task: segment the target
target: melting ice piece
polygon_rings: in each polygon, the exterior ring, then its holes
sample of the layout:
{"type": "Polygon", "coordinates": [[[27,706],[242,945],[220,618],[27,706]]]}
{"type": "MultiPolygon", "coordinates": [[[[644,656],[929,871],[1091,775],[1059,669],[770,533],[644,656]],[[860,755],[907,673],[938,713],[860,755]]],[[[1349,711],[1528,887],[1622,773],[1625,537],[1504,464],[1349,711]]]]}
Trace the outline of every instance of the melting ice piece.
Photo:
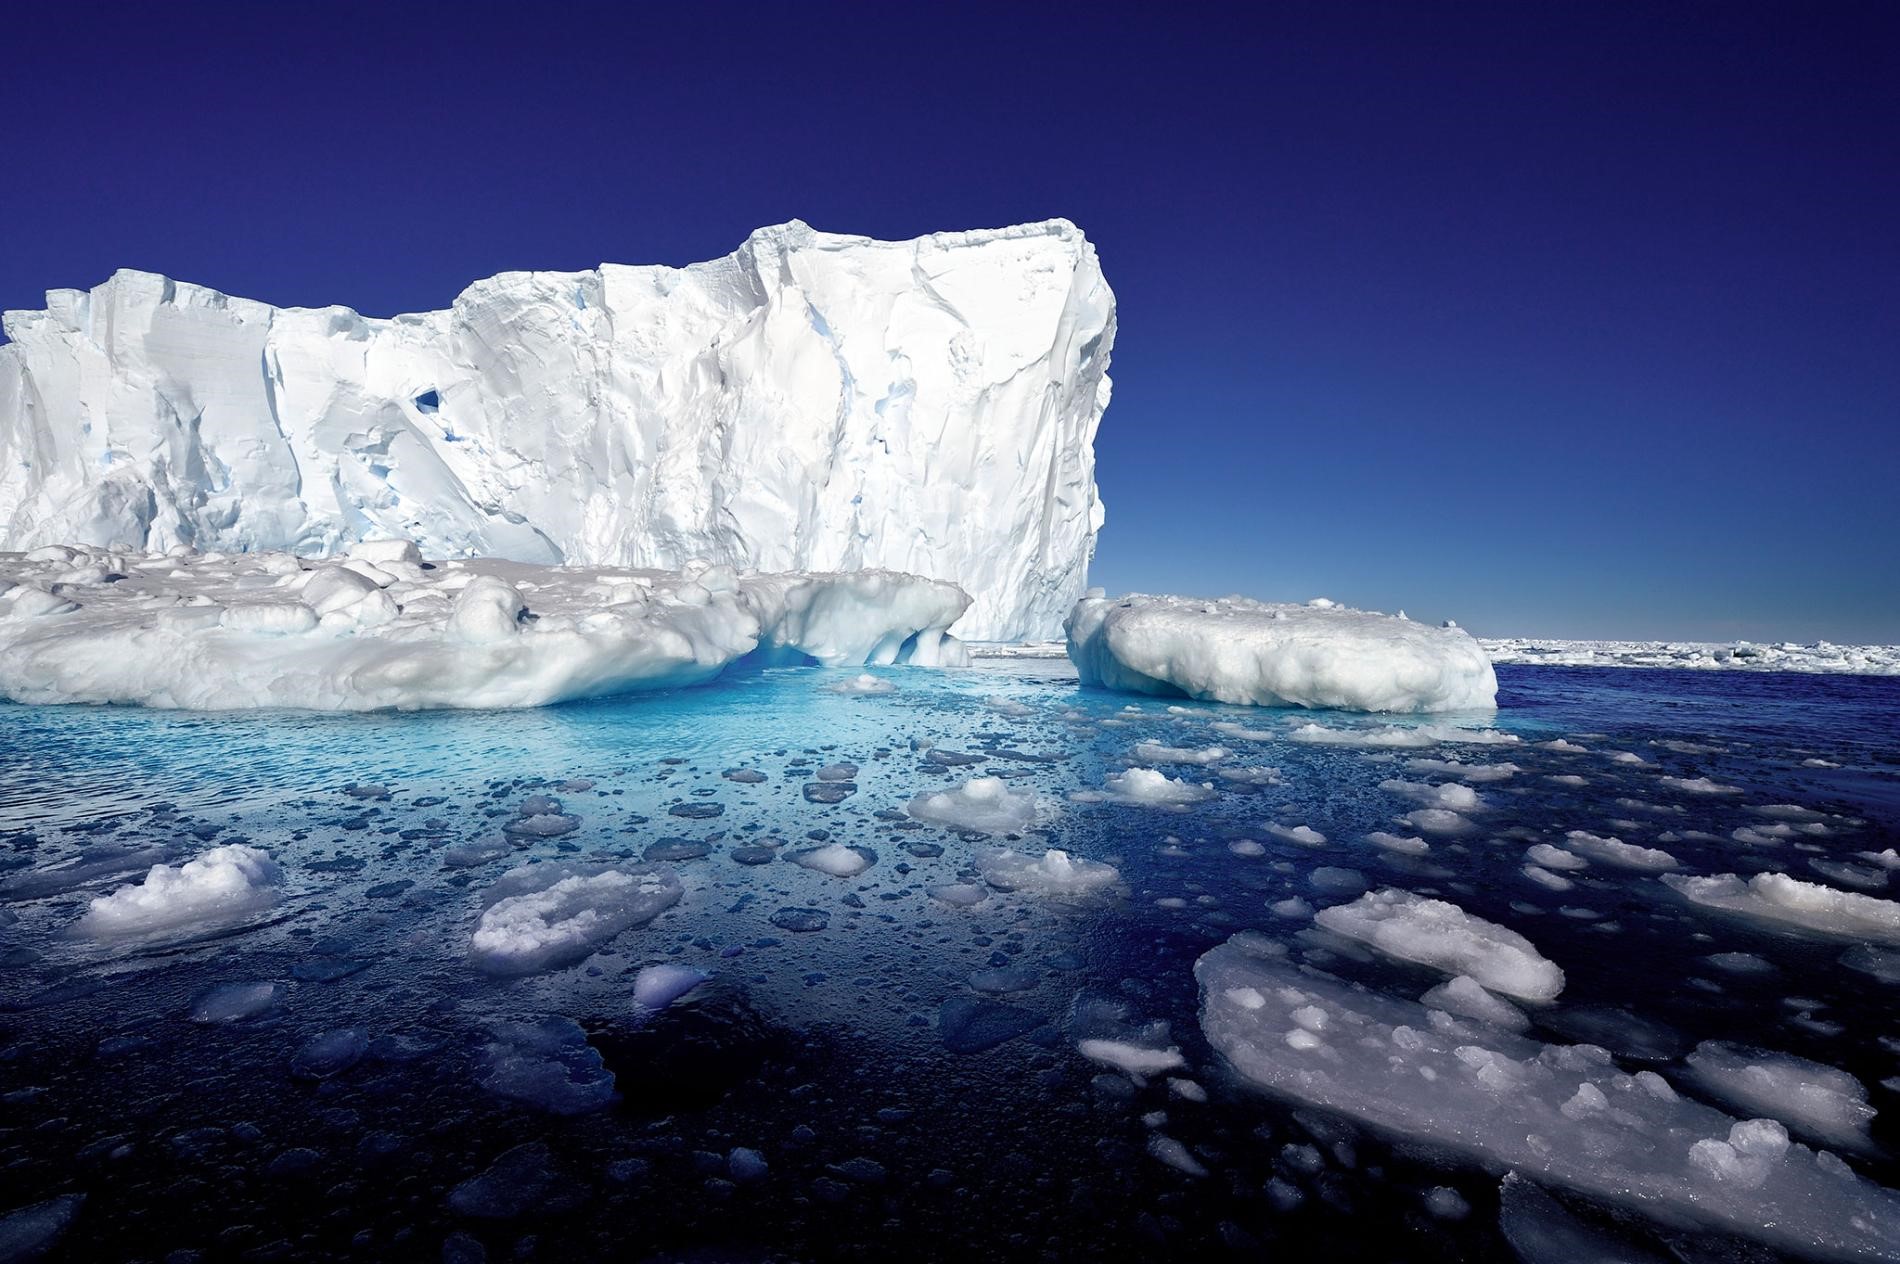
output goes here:
{"type": "Polygon", "coordinates": [[[1154,1048],[1130,1042],[1100,1038],[1081,1039],[1077,1047],[1082,1056],[1097,1063],[1113,1067],[1131,1075],[1145,1077],[1186,1066],[1186,1060],[1176,1047],[1154,1048]]]}
{"type": "Polygon", "coordinates": [[[1022,891],[1060,900],[1073,901],[1112,891],[1119,882],[1119,872],[1112,865],[1073,857],[1062,849],[1049,849],[1038,859],[1010,850],[991,849],[979,853],[976,860],[979,871],[990,885],[1006,891],[1022,891]]]}
{"type": "Polygon", "coordinates": [[[1134,806],[1146,806],[1174,810],[1184,810],[1187,806],[1214,798],[1217,792],[1209,785],[1170,778],[1157,770],[1137,767],[1106,777],[1103,791],[1077,791],[1070,794],[1070,799],[1079,802],[1106,802],[1134,806]]]}
{"type": "Polygon", "coordinates": [[[1863,1149],[1871,1144],[1867,1129],[1877,1111],[1867,1103],[1865,1087],[1852,1075],[1834,1067],[1786,1054],[1754,1050],[1724,1042],[1712,1041],[1699,1045],[1686,1059],[1693,1082],[1724,1104],[1749,1113],[1773,1118],[1811,1140],[1847,1149],[1863,1149]]]}
{"type": "Polygon", "coordinates": [[[661,1009],[687,994],[712,977],[708,974],[696,968],[674,964],[658,964],[642,968],[636,976],[633,987],[633,996],[636,1003],[649,1009],[661,1009]]]}
{"type": "Polygon", "coordinates": [[[1267,604],[1240,598],[1205,600],[1166,596],[1133,595],[1117,599],[1089,597],[1076,603],[1065,624],[1069,654],[1083,684],[1150,694],[1182,693],[1201,700],[1268,706],[1302,706],[1364,711],[1421,712],[1495,708],[1497,680],[1486,652],[1463,630],[1426,627],[1406,620],[1334,606],[1267,604]]]}
{"type": "Polygon", "coordinates": [[[1677,864],[1675,857],[1668,852],[1627,843],[1617,838],[1600,836],[1584,831],[1573,831],[1566,832],[1565,845],[1573,851],[1603,863],[1628,869],[1647,871],[1656,871],[1674,868],[1677,864]]]}
{"type": "Polygon", "coordinates": [[[921,793],[910,800],[906,810],[913,818],[961,830],[986,833],[1019,833],[1029,828],[1035,821],[1035,794],[1032,790],[1012,791],[1002,779],[995,777],[977,777],[951,790],[921,793]]]}
{"type": "Polygon", "coordinates": [[[154,865],[144,880],[95,899],[75,928],[81,933],[99,939],[162,933],[227,922],[252,915],[272,905],[283,876],[266,852],[248,845],[230,844],[212,849],[179,866],[154,865]]]}
{"type": "Polygon", "coordinates": [[[278,986],[270,982],[251,982],[221,985],[210,988],[195,1001],[190,1016],[192,1022],[212,1024],[236,1022],[267,1010],[277,1002],[278,986]]]}
{"type": "Polygon", "coordinates": [[[1427,991],[1419,1000],[1428,1007],[1488,1023],[1503,1030],[1522,1033],[1530,1027],[1530,1021],[1521,1009],[1488,991],[1468,975],[1460,975],[1427,991]]]}
{"type": "Polygon", "coordinates": [[[1365,894],[1352,904],[1333,906],[1316,914],[1316,922],[1329,931],[1368,945],[1392,957],[1469,977],[1488,990],[1532,1001],[1548,1001],[1559,995],[1564,983],[1563,971],[1541,955],[1523,935],[1467,913],[1456,905],[1391,888],[1365,894]]]}
{"type": "Polygon", "coordinates": [[[1707,878],[1666,874],[1660,879],[1692,903],[1761,920],[1784,923],[1815,932],[1851,938],[1900,942],[1900,903],[1802,881],[1779,873],[1761,873],[1746,881],[1732,873],[1707,878]]]}
{"type": "Polygon", "coordinates": [[[1152,742],[1140,742],[1133,748],[1133,757],[1143,763],[1155,764],[1162,763],[1205,765],[1215,764],[1228,757],[1230,753],[1226,748],[1218,746],[1199,748],[1178,747],[1152,742]]]}
{"type": "Polygon", "coordinates": [[[496,1025],[494,1039],[485,1046],[477,1078],[482,1087],[499,1095],[557,1115],[572,1116],[603,1108],[615,1101],[615,1078],[598,1051],[588,1044],[584,1030],[570,1019],[557,1017],[534,1022],[504,1022],[496,1025]]]}
{"type": "Polygon", "coordinates": [[[647,923],[682,897],[683,886],[672,870],[548,864],[525,865],[509,872],[488,889],[488,904],[471,939],[470,958],[483,969],[502,974],[527,973],[577,962],[627,929],[647,923]]]}
{"type": "Polygon", "coordinates": [[[1333,1111],[1404,1139],[1460,1155],[1477,1164],[1515,1168],[1526,1176],[1677,1224],[1722,1228],[1784,1250],[1847,1259],[1893,1258],[1900,1250],[1900,1196],[1863,1180],[1837,1160],[1791,1142],[1771,1120],[1741,1121],[1677,1095],[1654,1073],[1625,1074],[1600,1047],[1547,1045],[1505,1033],[1434,1021],[1428,1009],[1286,962],[1243,934],[1203,955],[1194,969],[1201,988],[1203,1030],[1211,1046],[1247,1081],[1284,1099],[1333,1111]]]}
{"type": "Polygon", "coordinates": [[[845,695],[868,696],[882,695],[895,692],[896,686],[891,682],[870,673],[862,673],[826,686],[829,691],[845,695]]]}
{"type": "Polygon", "coordinates": [[[788,853],[789,858],[799,866],[836,877],[846,878],[856,876],[876,862],[876,853],[867,848],[833,842],[819,847],[788,853]]]}

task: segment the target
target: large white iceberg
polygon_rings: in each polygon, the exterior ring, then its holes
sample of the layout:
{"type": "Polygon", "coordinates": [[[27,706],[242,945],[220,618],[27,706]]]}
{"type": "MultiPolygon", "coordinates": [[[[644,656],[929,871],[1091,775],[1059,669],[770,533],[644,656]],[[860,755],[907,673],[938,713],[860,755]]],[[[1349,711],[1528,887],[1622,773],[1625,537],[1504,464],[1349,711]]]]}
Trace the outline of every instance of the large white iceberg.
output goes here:
{"type": "Polygon", "coordinates": [[[1389,712],[1433,712],[1496,708],[1496,674],[1483,648],[1460,628],[1430,627],[1404,619],[1319,602],[1302,605],[1265,603],[1237,597],[1214,600],[1136,594],[1116,599],[1087,596],[1075,604],[1065,624],[1068,651],[1084,685],[1229,703],[1389,712]]]}
{"type": "Polygon", "coordinates": [[[374,320],[343,307],[282,309],[144,272],[121,271],[94,290],[53,290],[43,311],[8,311],[0,354],[0,550],[73,542],[117,550],[287,551],[317,556],[381,534],[414,538],[428,555],[675,570],[696,559],[771,572],[892,569],[958,583],[977,596],[959,634],[986,640],[1050,634],[1081,591],[1102,509],[1094,483],[1093,439],[1107,399],[1116,309],[1091,244],[1065,220],[995,230],[937,234],[898,244],[817,232],[799,222],[758,230],[731,256],[685,267],[603,265],[585,273],[509,272],[471,285],[446,310],[374,320]]]}
{"type": "Polygon", "coordinates": [[[275,707],[339,710],[520,707],[701,683],[742,658],[848,665],[907,663],[939,665],[961,662],[961,645],[944,633],[970,603],[955,585],[880,570],[835,574],[741,574],[722,566],[692,566],[681,572],[543,566],[488,560],[423,562],[410,542],[378,541],[358,546],[352,555],[315,562],[280,554],[137,556],[55,546],[0,558],[0,697],[24,703],[126,703],[200,710],[275,707]]]}

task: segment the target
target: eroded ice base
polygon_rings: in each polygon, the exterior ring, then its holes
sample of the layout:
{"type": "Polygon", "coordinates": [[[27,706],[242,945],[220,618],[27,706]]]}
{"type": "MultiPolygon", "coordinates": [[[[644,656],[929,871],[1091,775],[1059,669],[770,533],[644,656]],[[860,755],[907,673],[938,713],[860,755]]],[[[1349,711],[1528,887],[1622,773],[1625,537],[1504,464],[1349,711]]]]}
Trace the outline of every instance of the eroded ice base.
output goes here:
{"type": "Polygon", "coordinates": [[[117,554],[56,545],[0,559],[0,697],[33,703],[124,703],[199,710],[287,707],[327,710],[512,708],[702,683],[749,654],[767,661],[814,661],[831,666],[962,662],[961,647],[946,631],[970,604],[956,585],[893,572],[740,574],[725,566],[692,566],[681,572],[540,566],[494,560],[425,562],[407,541],[377,541],[356,546],[349,555],[314,562],[282,554],[117,554]]]}

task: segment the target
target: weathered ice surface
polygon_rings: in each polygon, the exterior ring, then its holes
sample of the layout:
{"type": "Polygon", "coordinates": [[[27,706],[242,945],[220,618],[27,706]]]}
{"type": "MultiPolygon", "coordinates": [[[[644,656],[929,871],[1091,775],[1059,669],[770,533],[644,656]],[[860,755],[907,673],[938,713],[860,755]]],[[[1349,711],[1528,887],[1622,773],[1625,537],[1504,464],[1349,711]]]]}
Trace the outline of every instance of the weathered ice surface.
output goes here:
{"type": "Polygon", "coordinates": [[[120,703],[198,710],[280,707],[343,711],[522,707],[703,683],[740,659],[839,666],[960,664],[962,645],[944,632],[969,605],[969,596],[952,584],[884,571],[740,575],[728,567],[690,566],[683,572],[541,566],[489,560],[424,562],[408,540],[358,543],[348,556],[306,561],[282,553],[130,555],[49,545],[25,555],[0,554],[0,699],[33,703],[120,703]]]}
{"type": "Polygon", "coordinates": [[[1065,622],[1068,652],[1084,685],[1237,704],[1400,712],[1430,712],[1495,709],[1497,682],[1490,659],[1480,644],[1458,627],[1427,627],[1404,618],[1350,609],[1321,598],[1305,604],[1265,603],[1238,597],[1215,599],[1134,594],[1114,599],[1092,595],[1077,602],[1065,622]]]}
{"type": "Polygon", "coordinates": [[[378,534],[413,538],[427,555],[676,570],[695,560],[770,571],[897,570],[958,583],[977,597],[958,634],[988,640],[1052,634],[1082,588],[1102,510],[1093,479],[1093,438],[1107,401],[1116,309],[1091,243],[1067,220],[890,242],[818,232],[799,222],[757,230],[733,255],[684,268],[610,265],[575,273],[505,273],[471,285],[446,310],[374,320],[342,307],[284,309],[129,269],[91,290],[51,291],[46,310],[7,312],[0,356],[0,550],[69,543],[133,550],[332,552],[378,534]]]}

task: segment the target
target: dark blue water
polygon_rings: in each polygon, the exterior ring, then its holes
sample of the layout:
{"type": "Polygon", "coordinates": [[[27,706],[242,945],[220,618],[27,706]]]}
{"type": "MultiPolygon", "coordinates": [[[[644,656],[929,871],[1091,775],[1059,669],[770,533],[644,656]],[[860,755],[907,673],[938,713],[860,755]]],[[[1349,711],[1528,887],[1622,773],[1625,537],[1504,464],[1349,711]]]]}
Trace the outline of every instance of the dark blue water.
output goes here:
{"type": "MultiPolygon", "coordinates": [[[[1235,932],[1254,929],[1307,952],[1307,921],[1272,906],[1351,899],[1312,881],[1321,866],[1444,898],[1523,933],[1569,975],[1560,1003],[1537,1015],[1540,1039],[1604,1043],[1628,1065],[1669,1071],[1701,1039],[1743,1040],[1849,1069],[1871,1088],[1877,1145],[1889,1150],[1899,1052],[1889,985],[1838,965],[1846,943],[1696,910],[1649,876],[1596,870],[1562,893],[1522,877],[1524,846],[1577,828],[1669,850],[1690,874],[1773,871],[1829,883],[1814,866],[1900,845],[1900,680],[1507,666],[1499,715],[1447,740],[1376,746],[1291,741],[1309,721],[1352,735],[1385,722],[1323,713],[1284,714],[1082,692],[1056,664],[999,662],[970,672],[889,671],[889,695],[840,695],[835,672],[774,670],[698,691],[521,713],[345,717],[0,707],[0,1209],[83,1193],[53,1259],[737,1259],[1208,1258],[1318,1248],[1354,1259],[1513,1259],[1497,1228],[1497,1178],[1258,1094],[1223,1069],[1198,1034],[1194,959],[1235,932]],[[686,888],[680,904],[573,964],[506,979],[476,969],[468,950],[488,886],[524,861],[641,862],[657,844],[686,888]],[[906,818],[910,797],[980,773],[1038,793],[1042,814],[1019,850],[1058,847],[1121,870],[1120,892],[1078,905],[998,890],[970,909],[932,899],[930,887],[977,882],[980,839],[906,818]],[[99,941],[73,931],[92,899],[221,843],[264,849],[286,874],[269,909],[160,936],[99,941]],[[1419,760],[1516,765],[1511,778],[1483,783],[1482,829],[1407,858],[1362,841],[1414,807],[1379,782],[1451,780],[1419,760]],[[1232,750],[1212,768],[1164,766],[1219,793],[1185,812],[1068,800],[1123,767],[1141,741],[1232,750]],[[1075,1044],[1116,1006],[1130,1028],[1164,1022],[1205,1102],[1084,1060],[1075,1044]],[[710,980],[657,1014],[631,1004],[633,976],[654,963],[690,964],[710,980]],[[850,879],[758,857],[831,841],[869,849],[877,863],[850,879]],[[538,841],[502,832],[533,794],[554,796],[579,827],[538,841]],[[208,991],[269,984],[270,1004],[234,1023],[191,1020],[208,991]],[[1824,813],[1826,834],[1737,841],[1779,803],[1824,813]],[[1192,1177],[1151,1157],[1155,1133],[1178,1139],[1206,1174],[1192,1177]],[[856,764],[842,802],[812,801],[820,766],[856,764]],[[1753,953],[1774,969],[1742,978],[1707,964],[1719,952],[1753,953]],[[1444,1187],[1469,1209],[1458,1219],[1429,1211],[1425,1192],[1444,1187]],[[1323,849],[1278,840],[1268,823],[1323,831],[1323,849]],[[1239,766],[1278,768],[1278,785],[1220,777],[1239,766]],[[1683,792],[1662,778],[1709,779],[1726,793],[1683,792]],[[792,908],[824,929],[786,930],[792,908]],[[1271,737],[1221,735],[1221,721],[1271,737]]],[[[1439,976],[1375,961],[1359,976],[1413,997],[1439,976]]],[[[1614,1209],[1576,1208],[1656,1247],[1672,1234],[1614,1209]]],[[[1873,1180],[1900,1184],[1879,1150],[1853,1160],[1873,1180]]]]}

